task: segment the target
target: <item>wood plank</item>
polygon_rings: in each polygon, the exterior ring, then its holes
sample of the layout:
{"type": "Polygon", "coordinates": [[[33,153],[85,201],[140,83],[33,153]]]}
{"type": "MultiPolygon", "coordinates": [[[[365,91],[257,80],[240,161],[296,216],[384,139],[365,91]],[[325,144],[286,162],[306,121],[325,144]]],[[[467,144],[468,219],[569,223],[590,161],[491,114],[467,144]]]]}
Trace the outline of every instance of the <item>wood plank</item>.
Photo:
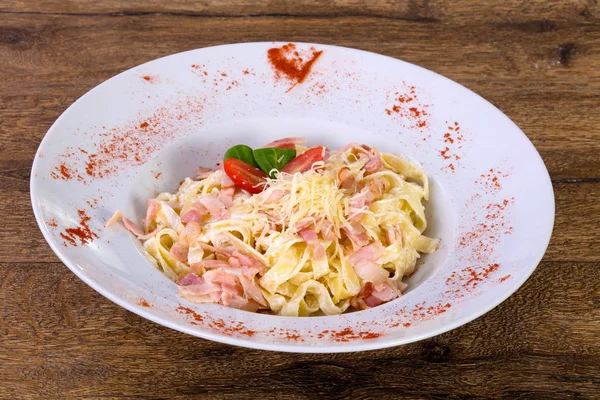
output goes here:
{"type": "Polygon", "coordinates": [[[381,1],[335,0],[326,2],[315,0],[301,0],[292,2],[259,2],[248,0],[238,0],[223,2],[216,0],[206,0],[201,2],[183,1],[175,1],[165,2],[157,0],[142,1],[136,0],[124,3],[118,0],[107,0],[99,2],[83,3],[73,0],[44,0],[33,2],[25,2],[18,0],[4,0],[0,6],[0,11],[7,13],[43,13],[96,16],[101,15],[175,15],[211,17],[292,16],[306,16],[335,17],[343,16],[370,17],[451,23],[459,23],[471,25],[481,23],[510,23],[518,25],[527,30],[551,29],[558,23],[588,23],[597,22],[600,14],[597,2],[572,0],[559,2],[529,1],[512,0],[500,2],[472,2],[467,0],[453,1],[444,0],[424,1],[381,1]]]}
{"type": "Polygon", "coordinates": [[[209,399],[271,397],[280,398],[350,397],[360,399],[403,394],[412,398],[435,397],[445,392],[460,396],[563,399],[578,394],[583,398],[594,396],[598,385],[597,365],[600,360],[597,339],[600,334],[600,311],[592,298],[600,296],[600,275],[596,273],[600,264],[544,262],[521,289],[500,306],[472,323],[426,341],[385,350],[350,354],[296,355],[250,350],[210,342],[173,331],[143,319],[115,305],[92,290],[60,264],[0,264],[0,332],[2,344],[0,379],[4,384],[3,394],[15,398],[113,397],[182,398],[201,395],[209,399]]]}

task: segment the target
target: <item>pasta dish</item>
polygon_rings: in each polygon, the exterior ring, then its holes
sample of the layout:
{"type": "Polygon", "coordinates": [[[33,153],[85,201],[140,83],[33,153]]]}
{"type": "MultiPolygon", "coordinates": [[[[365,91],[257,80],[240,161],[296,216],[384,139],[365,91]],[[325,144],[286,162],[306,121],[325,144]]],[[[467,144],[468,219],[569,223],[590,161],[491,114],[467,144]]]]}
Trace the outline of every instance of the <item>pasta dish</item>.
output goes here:
{"type": "Polygon", "coordinates": [[[401,280],[413,273],[420,254],[435,252],[439,240],[422,235],[427,226],[424,203],[429,197],[428,177],[420,167],[395,154],[381,153],[369,146],[352,143],[338,150],[330,151],[322,146],[306,148],[302,138],[286,138],[270,143],[263,148],[254,150],[244,145],[234,146],[225,153],[224,161],[215,171],[199,167],[197,177],[185,179],[175,193],[162,193],[148,201],[146,215],[141,228],[117,211],[106,225],[119,221],[141,241],[149,259],[169,278],[175,282],[182,297],[194,303],[215,303],[244,310],[266,312],[284,316],[336,315],[349,309],[362,310],[388,302],[400,296],[407,286],[401,280]]]}

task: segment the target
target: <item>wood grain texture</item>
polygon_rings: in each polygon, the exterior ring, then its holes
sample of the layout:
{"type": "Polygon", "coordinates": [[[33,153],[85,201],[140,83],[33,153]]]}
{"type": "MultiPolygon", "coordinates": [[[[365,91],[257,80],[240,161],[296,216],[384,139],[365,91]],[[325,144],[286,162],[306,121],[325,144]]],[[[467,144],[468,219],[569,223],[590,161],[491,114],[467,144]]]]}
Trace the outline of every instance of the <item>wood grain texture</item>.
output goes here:
{"type": "Polygon", "coordinates": [[[276,2],[272,1],[127,1],[107,0],[91,2],[48,0],[32,2],[5,0],[0,3],[0,184],[4,191],[0,201],[0,399],[109,398],[183,399],[188,398],[261,398],[302,399],[325,398],[467,398],[550,399],[600,398],[600,50],[600,7],[595,0],[473,2],[465,0],[360,1],[354,0],[276,2]],[[128,68],[171,53],[218,44],[265,40],[284,40],[329,43],[377,52],[418,64],[457,81],[491,101],[523,129],[543,157],[553,181],[556,199],[556,223],[549,250],[533,276],[514,296],[478,320],[430,340],[396,348],[355,354],[295,355],[248,350],[192,338],[140,318],[98,295],[63,266],[45,243],[33,219],[29,197],[29,176],[33,157],[43,135],[65,108],[95,85],[128,68]]]}

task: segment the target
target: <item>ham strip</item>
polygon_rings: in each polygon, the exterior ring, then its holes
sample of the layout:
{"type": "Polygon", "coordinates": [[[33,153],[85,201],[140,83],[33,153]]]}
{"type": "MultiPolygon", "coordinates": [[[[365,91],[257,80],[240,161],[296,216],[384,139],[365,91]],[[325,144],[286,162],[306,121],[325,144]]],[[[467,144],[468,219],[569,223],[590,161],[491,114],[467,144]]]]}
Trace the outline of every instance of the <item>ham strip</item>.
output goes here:
{"type": "Polygon", "coordinates": [[[276,140],[265,145],[263,148],[270,148],[274,147],[279,148],[295,148],[296,143],[297,144],[302,144],[306,143],[307,139],[300,137],[291,137],[287,138],[276,140]]]}
{"type": "Polygon", "coordinates": [[[230,208],[233,204],[233,199],[235,192],[235,187],[228,187],[220,190],[217,196],[217,198],[226,208],[230,208]]]}
{"type": "Polygon", "coordinates": [[[217,215],[226,209],[224,205],[217,197],[209,195],[205,195],[200,198],[198,202],[207,209],[209,213],[213,215],[217,215]]]}
{"type": "Polygon", "coordinates": [[[214,171],[214,170],[207,168],[201,167],[197,167],[197,175],[195,179],[198,180],[205,179],[211,175],[214,171]]]}
{"type": "Polygon", "coordinates": [[[148,233],[151,222],[155,219],[159,209],[159,202],[154,199],[148,199],[147,204],[147,210],[146,217],[144,220],[144,229],[146,233],[147,231],[148,233]]]}
{"type": "Polygon", "coordinates": [[[342,167],[338,173],[338,177],[339,185],[342,189],[348,189],[355,185],[355,178],[348,167],[342,167]]]}
{"type": "Polygon", "coordinates": [[[120,220],[123,224],[127,230],[134,234],[139,240],[146,240],[155,235],[164,227],[162,225],[158,225],[153,231],[145,235],[138,226],[133,222],[124,216],[120,210],[117,210],[104,226],[107,227],[115,223],[120,220]]]}
{"type": "Polygon", "coordinates": [[[354,223],[349,226],[342,227],[342,231],[346,234],[347,238],[351,241],[352,247],[355,251],[368,244],[369,239],[365,232],[363,227],[358,223],[354,223]]]}
{"type": "Polygon", "coordinates": [[[182,215],[181,219],[182,223],[188,224],[188,223],[192,222],[201,223],[202,221],[202,214],[196,209],[190,209],[189,211],[182,215]]]}
{"type": "Polygon", "coordinates": [[[367,246],[362,247],[347,258],[351,264],[355,265],[362,261],[376,262],[380,258],[384,251],[383,246],[379,242],[375,242],[367,246]]]}
{"type": "Polygon", "coordinates": [[[178,285],[182,286],[186,286],[198,284],[202,284],[204,281],[194,273],[189,273],[179,280],[178,285]]]}
{"type": "Polygon", "coordinates": [[[382,166],[382,162],[380,157],[377,154],[376,156],[370,157],[366,164],[363,167],[365,171],[367,174],[371,174],[380,170],[382,166]]]}
{"type": "Polygon", "coordinates": [[[185,262],[187,261],[188,253],[189,250],[187,242],[183,241],[179,241],[179,242],[174,243],[169,252],[175,259],[181,262],[185,262]]]}
{"type": "Polygon", "coordinates": [[[307,242],[309,248],[315,260],[322,261],[326,254],[323,246],[319,243],[317,233],[312,229],[307,228],[300,231],[299,233],[305,242],[307,242]]]}
{"type": "Polygon", "coordinates": [[[360,260],[354,267],[356,274],[365,282],[381,283],[386,280],[389,276],[389,272],[380,265],[374,262],[369,261],[365,260],[360,260]]]}

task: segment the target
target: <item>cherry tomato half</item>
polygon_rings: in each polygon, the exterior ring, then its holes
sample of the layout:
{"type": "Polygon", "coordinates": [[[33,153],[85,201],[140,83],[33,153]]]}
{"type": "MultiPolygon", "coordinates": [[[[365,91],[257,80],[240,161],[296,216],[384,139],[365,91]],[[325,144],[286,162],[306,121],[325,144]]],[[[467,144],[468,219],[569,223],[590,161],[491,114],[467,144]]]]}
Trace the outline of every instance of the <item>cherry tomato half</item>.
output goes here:
{"type": "Polygon", "coordinates": [[[234,183],[234,184],[242,189],[247,191],[252,194],[263,192],[264,187],[263,183],[266,182],[267,175],[262,171],[252,166],[245,162],[235,158],[230,158],[224,161],[223,167],[226,174],[234,183]]]}
{"type": "Polygon", "coordinates": [[[311,169],[312,165],[316,162],[323,161],[325,154],[325,148],[322,146],[318,146],[310,149],[299,155],[286,164],[281,171],[286,173],[293,174],[297,172],[305,172],[311,169]]]}

